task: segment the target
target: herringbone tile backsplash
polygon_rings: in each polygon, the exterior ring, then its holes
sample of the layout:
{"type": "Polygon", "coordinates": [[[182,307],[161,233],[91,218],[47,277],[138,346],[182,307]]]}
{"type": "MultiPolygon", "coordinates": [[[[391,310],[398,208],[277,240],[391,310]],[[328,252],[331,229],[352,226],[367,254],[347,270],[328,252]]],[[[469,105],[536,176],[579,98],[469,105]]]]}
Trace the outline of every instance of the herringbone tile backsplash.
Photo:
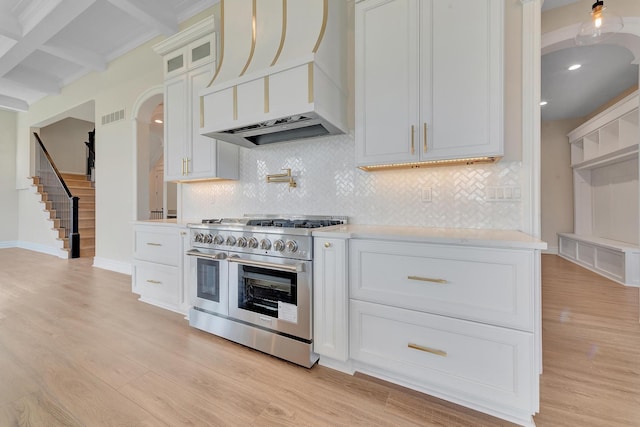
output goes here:
{"type": "Polygon", "coordinates": [[[240,150],[240,181],[192,183],[182,185],[182,219],[197,220],[204,218],[235,217],[247,214],[285,214],[346,215],[353,224],[411,225],[434,227],[521,229],[523,220],[522,205],[520,200],[521,162],[501,162],[491,165],[458,166],[373,172],[365,172],[355,168],[353,135],[340,136],[293,142],[240,150]],[[298,186],[290,189],[286,183],[266,183],[266,175],[280,173],[283,168],[291,168],[298,186]]]}

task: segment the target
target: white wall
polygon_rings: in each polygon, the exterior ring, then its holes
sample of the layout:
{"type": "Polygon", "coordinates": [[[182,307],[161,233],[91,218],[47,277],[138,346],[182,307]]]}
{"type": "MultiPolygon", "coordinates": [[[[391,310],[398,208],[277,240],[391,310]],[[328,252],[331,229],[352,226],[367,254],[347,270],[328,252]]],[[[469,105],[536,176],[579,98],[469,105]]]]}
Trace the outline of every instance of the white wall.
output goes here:
{"type": "MultiPolygon", "coordinates": [[[[125,271],[131,260],[133,241],[132,222],[136,214],[134,202],[134,156],[135,148],[134,127],[131,114],[134,104],[140,95],[150,88],[162,84],[163,78],[162,59],[150,48],[162,38],[156,38],[131,52],[111,62],[105,72],[90,74],[63,88],[60,95],[47,97],[30,106],[29,112],[18,114],[17,159],[16,184],[20,192],[27,191],[29,183],[24,177],[29,176],[33,149],[29,131],[30,127],[43,122],[65,111],[94,99],[96,118],[125,108],[125,120],[102,126],[100,120],[96,120],[96,265],[103,265],[109,263],[113,268],[125,271]]],[[[33,207],[22,196],[19,208],[20,216],[27,218],[33,207]]],[[[211,15],[211,8],[182,24],[183,28],[211,15]]],[[[19,239],[33,239],[24,230],[19,239]]]]}
{"type": "Polygon", "coordinates": [[[573,232],[573,217],[574,213],[573,202],[573,173],[570,164],[570,147],[568,142],[567,133],[583,123],[583,118],[543,122],[541,128],[541,185],[542,239],[548,243],[548,252],[557,253],[558,247],[557,232],[573,232]]]}
{"type": "Polygon", "coordinates": [[[638,208],[639,204],[638,159],[634,159],[592,170],[591,177],[593,207],[592,211],[593,217],[593,235],[600,237],[615,240],[637,245],[639,233],[638,208]]]}
{"type": "Polygon", "coordinates": [[[3,245],[13,246],[13,244],[18,238],[18,203],[15,180],[16,172],[16,113],[0,110],[0,218],[0,249],[3,245]]]}
{"type": "Polygon", "coordinates": [[[95,123],[73,118],[66,118],[50,125],[40,128],[39,135],[47,151],[50,155],[60,172],[83,174],[87,174],[87,158],[88,150],[84,142],[89,140],[88,133],[94,129],[95,123]]]}

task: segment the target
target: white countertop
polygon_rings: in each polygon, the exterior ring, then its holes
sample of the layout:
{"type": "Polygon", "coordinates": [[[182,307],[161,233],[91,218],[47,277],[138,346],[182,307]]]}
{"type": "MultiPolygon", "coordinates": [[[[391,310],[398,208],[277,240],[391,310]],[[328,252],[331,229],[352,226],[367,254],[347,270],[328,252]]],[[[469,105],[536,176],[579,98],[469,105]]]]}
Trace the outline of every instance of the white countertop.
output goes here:
{"type": "Polygon", "coordinates": [[[537,238],[522,232],[513,230],[472,229],[452,228],[435,228],[399,226],[361,225],[350,224],[313,231],[313,236],[328,238],[353,238],[387,240],[400,240],[410,242],[447,244],[473,246],[532,249],[547,249],[547,243],[537,238]]]}
{"type": "Polygon", "coordinates": [[[187,223],[185,222],[179,222],[175,219],[159,219],[155,220],[139,220],[132,222],[136,225],[144,225],[159,226],[182,227],[186,227],[187,223]]]}

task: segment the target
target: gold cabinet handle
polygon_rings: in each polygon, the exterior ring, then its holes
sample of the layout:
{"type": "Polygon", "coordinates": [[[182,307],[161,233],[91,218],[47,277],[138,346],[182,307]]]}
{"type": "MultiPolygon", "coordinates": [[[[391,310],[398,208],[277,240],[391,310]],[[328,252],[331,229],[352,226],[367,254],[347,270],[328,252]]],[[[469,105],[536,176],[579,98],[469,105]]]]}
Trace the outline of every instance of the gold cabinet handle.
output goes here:
{"type": "Polygon", "coordinates": [[[185,158],[183,158],[182,161],[182,168],[181,173],[183,177],[185,174],[185,158]]]}
{"type": "Polygon", "coordinates": [[[147,242],[146,244],[149,246],[162,246],[162,244],[157,243],[147,242]]]}
{"type": "Polygon", "coordinates": [[[424,125],[423,134],[423,149],[424,153],[427,153],[428,148],[427,139],[427,125],[425,121],[424,125]]]}
{"type": "Polygon", "coordinates": [[[149,279],[145,281],[148,283],[153,284],[160,284],[163,282],[149,279]]]}
{"type": "Polygon", "coordinates": [[[185,168],[185,175],[189,175],[189,164],[190,160],[189,158],[185,158],[186,167],[185,168]]]}
{"type": "Polygon", "coordinates": [[[325,242],[324,245],[325,248],[327,248],[331,247],[331,243],[327,242],[325,242]]]}
{"type": "Polygon", "coordinates": [[[411,155],[414,155],[415,151],[415,142],[414,140],[415,128],[413,124],[411,127],[411,155]]]}
{"type": "Polygon", "coordinates": [[[432,354],[443,357],[447,357],[447,352],[442,350],[435,349],[427,347],[412,343],[408,343],[408,348],[432,354]]]}
{"type": "Polygon", "coordinates": [[[431,278],[416,276],[408,276],[407,278],[410,280],[421,281],[435,283],[441,284],[445,284],[449,283],[446,279],[431,278]]]}

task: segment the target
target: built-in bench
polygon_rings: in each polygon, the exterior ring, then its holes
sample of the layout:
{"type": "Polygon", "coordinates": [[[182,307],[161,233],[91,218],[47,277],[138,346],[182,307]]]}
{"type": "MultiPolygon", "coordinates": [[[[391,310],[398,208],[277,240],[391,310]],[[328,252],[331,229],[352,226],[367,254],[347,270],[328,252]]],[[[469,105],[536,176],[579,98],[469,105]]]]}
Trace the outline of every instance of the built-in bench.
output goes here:
{"type": "Polygon", "coordinates": [[[559,233],[559,255],[575,263],[622,284],[628,286],[640,287],[640,247],[630,244],[613,240],[590,236],[579,235],[571,233],[559,233]]]}

